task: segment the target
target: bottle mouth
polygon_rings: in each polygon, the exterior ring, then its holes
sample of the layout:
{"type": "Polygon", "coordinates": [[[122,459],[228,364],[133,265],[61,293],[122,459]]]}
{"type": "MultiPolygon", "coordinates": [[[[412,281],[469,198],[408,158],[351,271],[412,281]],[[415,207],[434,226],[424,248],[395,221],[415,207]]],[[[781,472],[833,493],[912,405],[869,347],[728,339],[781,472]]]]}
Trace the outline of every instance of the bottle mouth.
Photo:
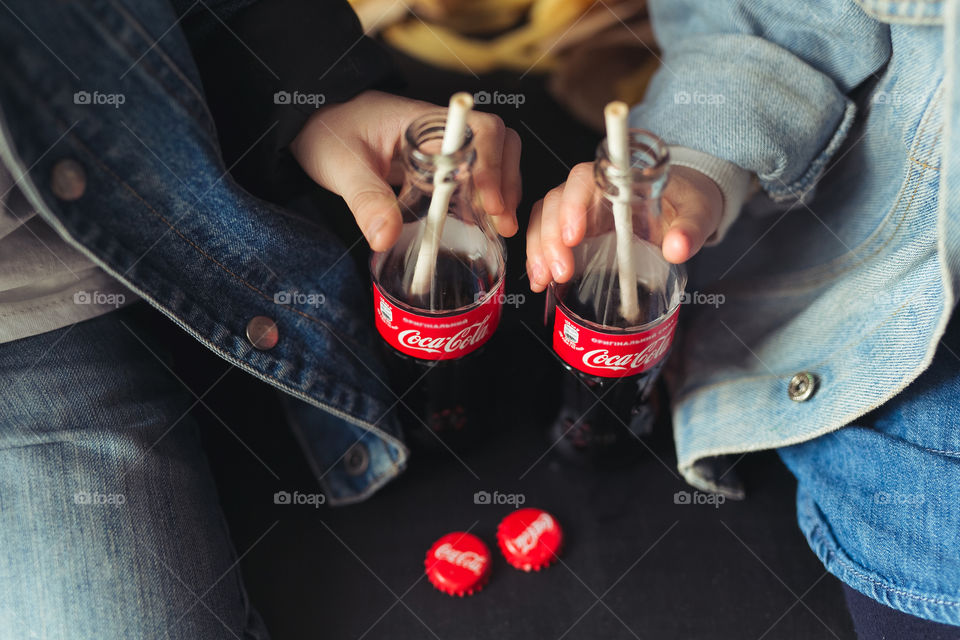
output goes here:
{"type": "MultiPolygon", "coordinates": [[[[632,184],[659,183],[665,181],[669,160],[669,151],[667,145],[657,136],[651,132],[641,129],[629,129],[628,136],[630,159],[629,177],[632,184]]],[[[612,163],[606,138],[598,146],[596,154],[595,177],[605,190],[615,187],[615,183],[624,177],[624,172],[612,163]]]]}
{"type": "Polygon", "coordinates": [[[476,152],[472,145],[474,134],[469,125],[466,126],[462,145],[451,154],[442,154],[441,149],[445,128],[447,115],[445,110],[417,117],[407,128],[404,135],[406,151],[403,155],[410,168],[418,172],[432,172],[445,163],[455,168],[457,174],[463,169],[469,168],[475,160],[476,152]]]}

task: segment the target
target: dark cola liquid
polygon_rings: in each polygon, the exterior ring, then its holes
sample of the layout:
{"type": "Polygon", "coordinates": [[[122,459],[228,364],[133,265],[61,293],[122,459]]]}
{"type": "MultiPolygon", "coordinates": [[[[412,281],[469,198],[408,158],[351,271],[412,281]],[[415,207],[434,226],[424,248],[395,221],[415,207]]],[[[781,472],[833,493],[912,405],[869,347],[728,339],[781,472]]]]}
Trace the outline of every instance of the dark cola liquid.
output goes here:
{"type": "MultiPolygon", "coordinates": [[[[482,436],[489,403],[483,391],[486,366],[485,346],[459,359],[438,361],[415,358],[400,352],[383,341],[392,390],[400,399],[397,408],[407,443],[414,452],[434,452],[449,449],[458,451],[468,447],[482,436]]],[[[466,255],[441,250],[438,254],[435,276],[437,285],[430,296],[411,296],[403,279],[405,270],[401,264],[385,264],[381,273],[380,286],[385,292],[415,308],[438,311],[459,309],[475,303],[497,284],[485,261],[474,260],[466,255]]]]}
{"type": "MultiPolygon", "coordinates": [[[[665,358],[652,368],[638,375],[620,378],[599,377],[582,372],[564,363],[562,408],[548,433],[557,453],[578,464],[607,467],[627,464],[637,459],[645,449],[639,439],[650,434],[659,411],[654,391],[665,358]]],[[[591,296],[589,300],[578,299],[577,294],[589,289],[576,280],[556,287],[556,296],[567,310],[586,320],[608,326],[624,328],[630,325],[619,312],[619,286],[610,286],[605,296],[591,296]]],[[[638,285],[638,297],[641,313],[641,323],[651,322],[667,313],[668,305],[665,295],[638,285]]],[[[548,326],[553,327],[553,317],[548,326]]]]}

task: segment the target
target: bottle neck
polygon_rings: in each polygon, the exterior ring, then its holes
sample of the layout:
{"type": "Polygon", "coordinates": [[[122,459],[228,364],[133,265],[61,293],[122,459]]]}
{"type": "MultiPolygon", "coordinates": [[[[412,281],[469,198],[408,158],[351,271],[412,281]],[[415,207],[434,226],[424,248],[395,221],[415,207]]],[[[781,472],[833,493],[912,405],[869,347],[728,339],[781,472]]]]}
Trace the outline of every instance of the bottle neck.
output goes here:
{"type": "Polygon", "coordinates": [[[629,133],[629,154],[630,166],[626,169],[615,166],[610,156],[606,140],[602,141],[598,147],[594,167],[595,180],[599,191],[603,197],[613,202],[624,202],[633,206],[642,205],[648,218],[654,220],[659,218],[661,212],[660,199],[668,177],[669,152],[665,144],[655,135],[645,130],[631,129],[629,133]]]}
{"type": "Polygon", "coordinates": [[[476,153],[473,143],[473,131],[467,126],[462,146],[451,154],[440,154],[447,114],[440,112],[422,116],[411,123],[406,131],[402,151],[406,185],[429,190],[439,180],[446,182],[454,182],[460,185],[470,182],[472,169],[476,159],[476,153]]]}

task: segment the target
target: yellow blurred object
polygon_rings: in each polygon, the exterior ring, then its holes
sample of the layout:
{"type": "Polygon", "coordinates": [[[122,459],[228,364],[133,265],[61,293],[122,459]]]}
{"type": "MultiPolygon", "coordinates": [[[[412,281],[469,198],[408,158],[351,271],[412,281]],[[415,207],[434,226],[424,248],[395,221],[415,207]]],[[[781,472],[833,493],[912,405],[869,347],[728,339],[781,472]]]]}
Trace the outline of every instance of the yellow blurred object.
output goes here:
{"type": "MultiPolygon", "coordinates": [[[[391,45],[407,54],[441,67],[473,73],[483,73],[499,68],[527,71],[543,71],[553,67],[555,59],[549,54],[564,30],[569,28],[596,0],[537,0],[530,7],[527,23],[491,40],[470,39],[447,27],[429,24],[415,18],[388,27],[383,33],[384,39],[391,45]]],[[[482,4],[489,6],[507,4],[515,8],[521,4],[517,0],[483,0],[482,4]]],[[[432,0],[431,4],[436,4],[439,0],[432,0]]]]}
{"type": "Polygon", "coordinates": [[[489,43],[477,42],[459,35],[444,27],[432,26],[416,21],[407,21],[390,27],[384,33],[385,40],[392,46],[406,54],[436,66],[476,74],[492,71],[501,65],[491,52],[489,43]]]}
{"type": "Polygon", "coordinates": [[[644,0],[400,0],[350,0],[368,34],[380,33],[387,43],[406,54],[432,65],[474,75],[505,69],[527,72],[551,73],[547,86],[556,99],[578,117],[592,125],[602,127],[597,118],[606,102],[617,99],[633,104],[640,100],[650,79],[658,66],[657,51],[644,0]]]}
{"type": "Polygon", "coordinates": [[[407,6],[397,0],[350,0],[352,7],[360,20],[366,35],[373,35],[386,26],[407,18],[409,14],[407,6]]]}
{"type": "Polygon", "coordinates": [[[416,13],[423,19],[448,28],[458,33],[472,35],[498,33],[516,25],[527,13],[534,0],[474,0],[467,2],[456,0],[417,0],[413,5],[416,13]]]}

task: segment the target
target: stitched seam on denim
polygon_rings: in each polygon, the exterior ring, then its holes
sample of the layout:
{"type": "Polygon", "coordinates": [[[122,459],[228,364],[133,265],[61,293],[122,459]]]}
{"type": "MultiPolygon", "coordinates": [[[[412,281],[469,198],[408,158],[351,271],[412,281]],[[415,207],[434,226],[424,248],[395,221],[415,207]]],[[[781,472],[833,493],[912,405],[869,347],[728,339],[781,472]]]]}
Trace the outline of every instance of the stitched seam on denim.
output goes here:
{"type": "MultiPolygon", "coordinates": [[[[819,279],[815,279],[806,284],[807,287],[815,287],[831,281],[858,268],[887,248],[896,236],[910,212],[920,186],[923,182],[923,176],[916,176],[916,183],[907,203],[903,208],[900,217],[887,216],[868,238],[855,249],[839,257],[838,262],[848,261],[852,255],[855,259],[860,250],[864,248],[883,232],[883,231],[895,218],[896,224],[892,232],[888,233],[886,239],[868,255],[840,270],[831,270],[819,279]]],[[[942,82],[934,98],[928,106],[927,111],[913,142],[913,150],[908,154],[908,158],[915,161],[914,154],[922,140],[931,119],[935,114],[936,109],[941,108],[942,98],[942,82]]],[[[942,123],[930,147],[931,151],[926,156],[932,156],[938,148],[943,130],[942,123]]],[[[909,165],[903,184],[905,186],[915,177],[913,165],[909,165]]],[[[901,205],[904,193],[901,191],[890,212],[896,212],[901,205]]]]}
{"type": "MultiPolygon", "coordinates": [[[[193,119],[212,118],[207,110],[204,96],[189,79],[173,62],[161,48],[159,44],[152,48],[151,53],[155,51],[159,56],[187,88],[194,98],[192,106],[183,97],[183,92],[177,87],[165,81],[167,78],[156,69],[150,60],[151,56],[147,53],[134,65],[145,69],[144,74],[161,86],[164,93],[174,99],[193,119]]],[[[132,43],[119,39],[108,26],[105,22],[104,16],[96,12],[102,8],[96,7],[84,6],[80,12],[92,27],[101,32],[126,53],[132,61],[139,57],[131,48],[132,43]]],[[[146,46],[151,44],[149,35],[142,27],[138,28],[134,26],[135,31],[143,38],[146,46]]],[[[122,11],[117,11],[123,21],[133,25],[132,20],[127,20],[122,11]]]]}
{"type": "Polygon", "coordinates": [[[951,456],[960,457],[960,451],[942,450],[925,447],[919,447],[928,452],[938,454],[946,455],[951,456]]]}
{"type": "Polygon", "coordinates": [[[884,0],[880,2],[873,0],[855,0],[856,4],[864,11],[876,19],[883,21],[884,18],[895,19],[900,17],[917,21],[913,24],[926,24],[918,21],[933,19],[942,19],[942,14],[938,13],[924,12],[924,8],[940,10],[944,0],[884,0]],[[905,15],[902,11],[907,7],[921,9],[920,15],[905,15]]]}
{"type": "MultiPolygon", "coordinates": [[[[121,5],[114,0],[107,1],[120,16],[126,22],[149,44],[155,41],[152,51],[156,51],[158,55],[163,61],[184,83],[196,97],[200,105],[205,105],[204,93],[192,82],[187,74],[178,66],[174,62],[163,49],[159,40],[153,37],[140,22],[121,5]]],[[[126,48],[126,43],[115,40],[126,48]]],[[[181,30],[180,21],[175,28],[181,30]]]]}
{"type": "Polygon", "coordinates": [[[950,601],[918,595],[902,589],[895,587],[863,573],[858,567],[845,559],[840,553],[846,554],[838,543],[832,544],[821,531],[821,525],[817,524],[811,532],[811,537],[816,537],[823,544],[828,547],[827,551],[834,559],[846,569],[858,577],[878,586],[887,591],[901,595],[911,599],[953,607],[960,606],[960,601],[950,601]]]}
{"type": "Polygon", "coordinates": [[[910,156],[907,159],[927,169],[930,169],[934,171],[939,171],[941,170],[939,166],[934,166],[910,156]]]}
{"type": "Polygon", "coordinates": [[[323,327],[332,333],[334,330],[324,321],[300,310],[283,304],[277,304],[274,299],[215,259],[207,253],[151,206],[135,189],[122,179],[106,165],[72,132],[69,136],[75,143],[86,151],[88,155],[99,167],[110,175],[136,198],[156,217],[169,227],[173,232],[190,245],[201,255],[261,297],[279,307],[295,313],[323,327]]]}
{"type": "MultiPolygon", "coordinates": [[[[923,176],[916,176],[917,182],[908,202],[899,217],[895,215],[902,203],[905,193],[902,188],[888,214],[869,236],[854,249],[830,261],[807,270],[811,273],[810,278],[797,287],[784,287],[781,283],[803,279],[804,271],[792,272],[766,284],[761,281],[748,281],[743,289],[750,292],[742,295],[735,290],[729,295],[744,297],[768,295],[771,290],[780,293],[796,289],[804,290],[817,287],[829,282],[861,266],[873,258],[890,244],[897,233],[901,229],[923,180],[923,176]],[[897,220],[895,228],[875,250],[855,263],[849,263],[864,249],[877,240],[884,230],[893,220],[897,220]],[[822,276],[816,278],[816,271],[824,271],[822,276]]],[[[935,110],[941,106],[943,93],[941,82],[927,109],[908,156],[908,160],[920,163],[914,156],[931,118],[935,115],[935,110]]],[[[937,150],[943,130],[941,125],[926,157],[932,156],[937,150]]],[[[915,176],[914,167],[910,164],[902,183],[905,188],[915,176]]]]}
{"type": "MultiPolygon", "coordinates": [[[[809,286],[817,286],[834,279],[851,271],[871,259],[888,246],[902,226],[905,219],[911,208],[922,181],[922,176],[918,176],[916,184],[910,198],[897,222],[893,231],[889,233],[886,240],[873,252],[868,256],[840,271],[832,270],[822,278],[811,282],[809,286]]],[[[936,115],[937,109],[941,109],[944,95],[943,80],[941,79],[926,109],[908,155],[908,160],[917,161],[915,155],[932,118],[936,115]]],[[[897,211],[903,200],[904,192],[902,188],[889,214],[880,224],[857,248],[850,252],[855,257],[875,239],[881,235],[884,229],[896,218],[893,214],[897,211]]],[[[926,156],[932,157],[937,150],[943,131],[943,127],[942,122],[926,156]]],[[[903,181],[903,186],[907,186],[914,175],[913,167],[908,165],[907,174],[903,181]]],[[[845,254],[834,261],[839,265],[849,260],[849,254],[845,254]]],[[[828,268],[829,262],[817,268],[828,268]]]]}
{"type": "MultiPolygon", "coordinates": [[[[161,48],[159,43],[141,57],[131,48],[134,43],[122,40],[108,28],[101,16],[91,15],[90,19],[102,30],[130,57],[130,62],[139,59],[131,70],[131,75],[138,75],[146,76],[155,82],[193,118],[198,120],[211,117],[206,105],[206,100],[190,80],[173,62],[161,48]],[[176,82],[168,82],[171,78],[154,65],[156,57],[160,59],[161,66],[170,69],[180,80],[194,100],[187,101],[181,88],[176,86],[176,82]]],[[[149,35],[141,28],[133,28],[144,40],[143,44],[148,47],[151,43],[149,35]]],[[[127,20],[121,11],[116,12],[121,15],[121,19],[129,24],[134,24],[132,20],[127,20]]]]}

